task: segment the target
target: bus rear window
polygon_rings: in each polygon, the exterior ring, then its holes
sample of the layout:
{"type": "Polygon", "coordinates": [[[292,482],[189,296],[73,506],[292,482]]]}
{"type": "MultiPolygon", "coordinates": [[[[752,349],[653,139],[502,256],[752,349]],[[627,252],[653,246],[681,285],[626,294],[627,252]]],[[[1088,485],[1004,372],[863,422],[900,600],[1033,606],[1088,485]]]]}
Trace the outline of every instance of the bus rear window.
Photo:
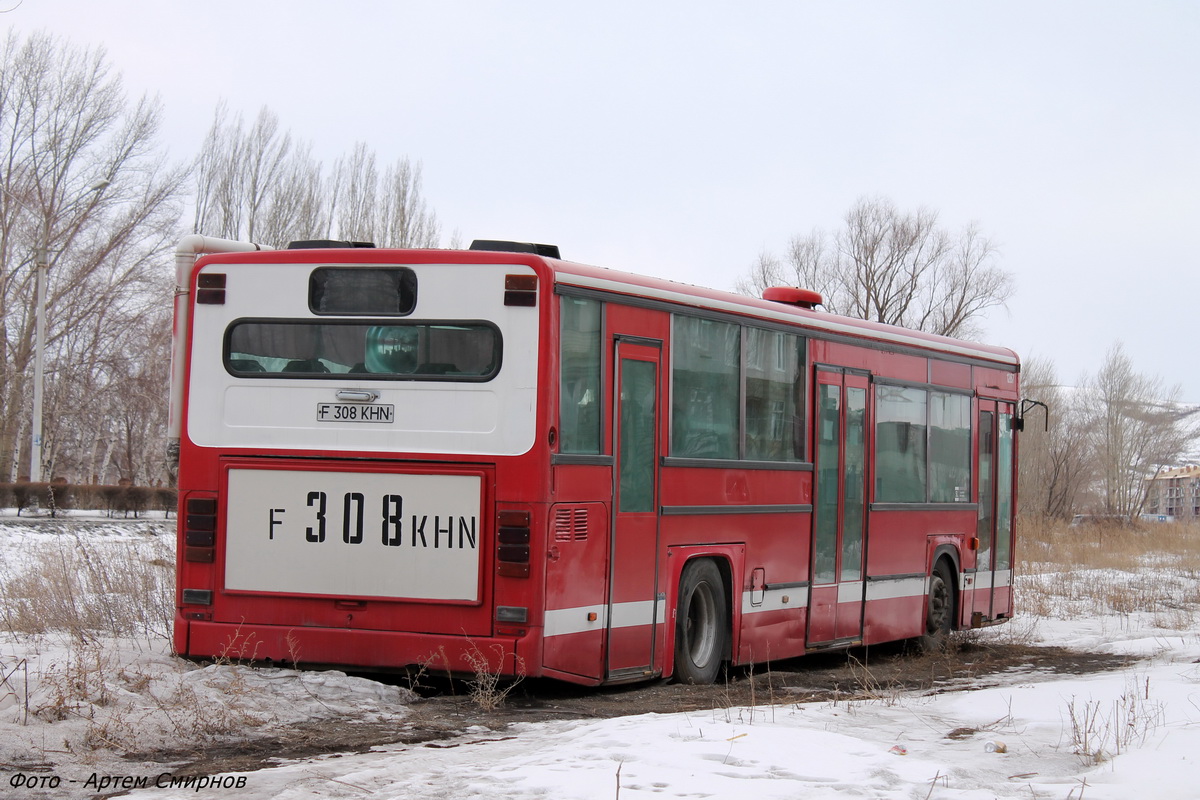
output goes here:
{"type": "Polygon", "coordinates": [[[316,314],[361,315],[385,315],[404,316],[412,313],[416,302],[417,279],[414,271],[404,268],[338,268],[325,267],[314,270],[309,279],[309,309],[316,314]]]}
{"type": "Polygon", "coordinates": [[[224,359],[226,370],[235,376],[252,378],[271,377],[319,378],[352,375],[363,378],[453,381],[486,381],[495,376],[500,367],[502,348],[500,331],[490,323],[453,321],[392,323],[341,321],[315,322],[308,320],[238,320],[229,327],[225,336],[224,359]]]}

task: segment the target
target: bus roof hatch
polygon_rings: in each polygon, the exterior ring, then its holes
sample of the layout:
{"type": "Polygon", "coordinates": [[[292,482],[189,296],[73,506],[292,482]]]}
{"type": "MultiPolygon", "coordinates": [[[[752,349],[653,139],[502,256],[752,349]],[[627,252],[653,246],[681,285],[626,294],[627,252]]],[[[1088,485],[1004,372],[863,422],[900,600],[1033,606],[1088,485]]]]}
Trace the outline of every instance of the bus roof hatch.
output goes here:
{"type": "Polygon", "coordinates": [[[544,257],[557,259],[561,258],[559,249],[557,245],[519,242],[500,240],[477,240],[472,241],[469,250],[475,250],[509,252],[531,253],[544,257]]]}

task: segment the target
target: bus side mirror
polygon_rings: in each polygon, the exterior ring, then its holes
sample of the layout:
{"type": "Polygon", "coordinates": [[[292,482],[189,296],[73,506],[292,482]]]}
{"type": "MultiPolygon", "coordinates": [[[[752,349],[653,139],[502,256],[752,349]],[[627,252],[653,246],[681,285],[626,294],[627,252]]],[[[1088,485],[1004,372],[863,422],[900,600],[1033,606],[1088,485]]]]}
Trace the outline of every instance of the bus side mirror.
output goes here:
{"type": "Polygon", "coordinates": [[[1044,413],[1045,421],[1045,431],[1049,431],[1049,413],[1048,406],[1043,402],[1030,399],[1025,399],[1021,401],[1019,412],[1013,421],[1013,426],[1016,431],[1023,431],[1025,427],[1024,424],[1024,419],[1030,409],[1037,407],[1041,407],[1044,413]]]}

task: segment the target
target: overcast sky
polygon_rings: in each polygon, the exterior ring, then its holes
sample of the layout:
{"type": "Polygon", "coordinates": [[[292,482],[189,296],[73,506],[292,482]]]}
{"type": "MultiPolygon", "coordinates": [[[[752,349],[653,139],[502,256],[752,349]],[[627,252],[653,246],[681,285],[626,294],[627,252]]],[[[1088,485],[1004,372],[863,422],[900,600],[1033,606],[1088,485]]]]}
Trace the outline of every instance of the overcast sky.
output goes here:
{"type": "Polygon", "coordinates": [[[990,313],[984,340],[1054,361],[1064,383],[1098,371],[1107,350],[1121,340],[1140,371],[1182,386],[1184,400],[1200,403],[1195,312],[1200,293],[1200,4],[1189,0],[986,2],[705,2],[376,2],[288,0],[0,0],[0,25],[25,33],[46,29],[80,45],[103,45],[132,95],[157,94],[166,108],[165,142],[178,160],[193,157],[220,101],[251,119],[264,104],[328,163],[363,140],[387,163],[405,155],[423,165],[426,196],[448,235],[555,242],[565,258],[728,289],[764,249],[782,254],[791,236],[832,228],[859,196],[883,195],[904,209],[935,208],[951,230],[974,221],[1001,246],[1001,266],[1016,275],[1018,289],[1008,308],[990,313]]]}

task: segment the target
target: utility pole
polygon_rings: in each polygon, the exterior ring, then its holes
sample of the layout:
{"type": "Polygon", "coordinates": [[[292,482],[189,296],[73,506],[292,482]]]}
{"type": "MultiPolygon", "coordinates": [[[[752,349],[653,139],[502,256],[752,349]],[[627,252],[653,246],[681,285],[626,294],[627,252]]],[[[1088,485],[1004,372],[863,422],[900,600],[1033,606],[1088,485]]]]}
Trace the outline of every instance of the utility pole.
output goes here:
{"type": "Polygon", "coordinates": [[[42,243],[35,253],[36,285],[36,310],[32,426],[30,456],[30,482],[37,483],[42,481],[44,368],[46,296],[50,250],[50,216],[46,215],[42,243]]]}

